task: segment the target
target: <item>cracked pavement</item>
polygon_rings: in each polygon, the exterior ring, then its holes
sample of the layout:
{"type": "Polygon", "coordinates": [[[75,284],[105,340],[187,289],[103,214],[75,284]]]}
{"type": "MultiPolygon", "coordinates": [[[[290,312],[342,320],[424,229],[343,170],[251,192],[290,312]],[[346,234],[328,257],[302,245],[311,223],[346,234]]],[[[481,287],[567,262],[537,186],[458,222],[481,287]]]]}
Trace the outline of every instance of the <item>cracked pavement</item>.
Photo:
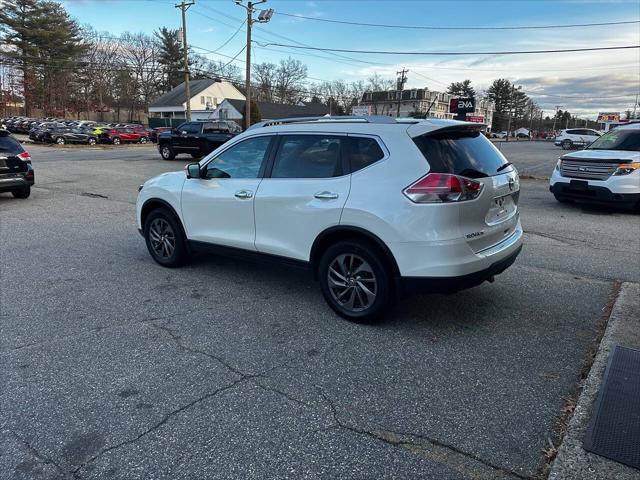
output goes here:
{"type": "Polygon", "coordinates": [[[135,228],[133,204],[139,182],[158,173],[181,168],[187,161],[164,162],[127,149],[97,161],[81,148],[66,152],[66,159],[49,147],[32,147],[37,185],[27,202],[0,196],[0,479],[369,478],[507,479],[539,477],[543,464],[542,449],[556,440],[555,426],[565,398],[573,395],[589,348],[602,325],[603,311],[615,280],[640,282],[639,218],[631,214],[556,203],[543,181],[522,181],[521,204],[527,243],[514,266],[491,283],[452,296],[430,295],[405,299],[383,323],[371,326],[350,324],[335,316],[325,305],[316,284],[304,272],[204,256],[183,269],[165,270],[152,262],[135,228]]]}

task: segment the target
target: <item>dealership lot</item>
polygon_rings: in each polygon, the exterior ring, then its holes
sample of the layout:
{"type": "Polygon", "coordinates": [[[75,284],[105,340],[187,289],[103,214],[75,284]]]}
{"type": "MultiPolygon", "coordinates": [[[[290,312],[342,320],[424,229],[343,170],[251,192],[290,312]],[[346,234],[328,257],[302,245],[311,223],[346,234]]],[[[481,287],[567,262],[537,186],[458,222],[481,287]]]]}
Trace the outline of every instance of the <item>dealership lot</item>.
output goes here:
{"type": "MultiPolygon", "coordinates": [[[[383,323],[373,326],[354,325],[340,319],[326,307],[313,281],[305,273],[206,256],[180,270],[166,270],[153,263],[135,226],[135,200],[138,184],[159,173],[182,168],[190,159],[163,162],[153,147],[100,149],[30,146],[36,170],[36,187],[27,201],[0,194],[0,247],[4,275],[16,289],[2,288],[0,344],[0,478],[169,478],[340,478],[513,478],[537,476],[545,466],[542,451],[554,438],[564,402],[574,394],[591,347],[601,331],[610,297],[619,281],[640,282],[637,214],[555,202],[545,180],[522,180],[521,204],[526,240],[522,256],[494,282],[452,296],[428,295],[404,300],[383,323]]],[[[524,175],[548,176],[562,151],[548,142],[510,142],[499,147],[524,175]]]]}

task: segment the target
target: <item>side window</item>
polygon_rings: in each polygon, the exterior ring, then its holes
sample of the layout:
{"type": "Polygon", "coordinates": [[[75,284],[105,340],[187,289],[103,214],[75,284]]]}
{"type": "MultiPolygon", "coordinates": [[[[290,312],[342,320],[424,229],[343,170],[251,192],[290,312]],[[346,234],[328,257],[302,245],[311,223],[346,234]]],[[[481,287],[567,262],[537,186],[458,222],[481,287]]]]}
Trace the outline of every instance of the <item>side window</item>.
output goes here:
{"type": "Polygon", "coordinates": [[[372,138],[360,137],[349,137],[348,142],[348,149],[350,168],[352,173],[364,168],[376,162],[384,157],[384,153],[376,140],[372,138]]]}
{"type": "Polygon", "coordinates": [[[201,125],[198,123],[189,123],[182,125],[180,128],[180,132],[185,132],[188,134],[199,134],[200,132],[201,125]]]}
{"type": "Polygon", "coordinates": [[[0,156],[5,155],[16,155],[22,153],[24,150],[19,142],[12,137],[8,136],[0,136],[0,156]]]}
{"type": "Polygon", "coordinates": [[[257,178],[262,164],[266,157],[272,137],[270,136],[261,136],[245,140],[229,148],[212,160],[207,166],[206,178],[257,178]]]}
{"type": "Polygon", "coordinates": [[[273,178],[328,178],[342,175],[341,160],[341,143],[347,137],[316,135],[287,135],[282,137],[279,149],[276,155],[271,176],[273,178]]]}
{"type": "Polygon", "coordinates": [[[203,127],[203,133],[207,134],[208,133],[216,133],[220,130],[218,122],[212,122],[210,123],[205,123],[203,127]]]}
{"type": "Polygon", "coordinates": [[[575,135],[579,135],[581,131],[572,129],[566,131],[566,134],[575,135]]]}

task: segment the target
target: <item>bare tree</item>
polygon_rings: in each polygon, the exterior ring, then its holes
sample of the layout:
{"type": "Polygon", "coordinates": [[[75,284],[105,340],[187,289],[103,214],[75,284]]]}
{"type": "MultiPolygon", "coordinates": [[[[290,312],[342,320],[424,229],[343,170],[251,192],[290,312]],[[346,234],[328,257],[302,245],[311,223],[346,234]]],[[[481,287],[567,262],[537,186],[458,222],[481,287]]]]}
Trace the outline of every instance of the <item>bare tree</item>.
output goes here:
{"type": "Polygon", "coordinates": [[[276,80],[276,74],[278,67],[276,64],[264,62],[259,64],[254,64],[252,70],[253,70],[252,75],[256,83],[255,87],[257,91],[257,96],[260,100],[268,102],[273,102],[274,94],[274,84],[276,80]]]}
{"type": "Polygon", "coordinates": [[[152,37],[143,33],[132,34],[127,32],[121,35],[120,48],[121,46],[121,59],[125,68],[129,70],[134,84],[133,91],[132,102],[130,106],[130,118],[139,107],[146,108],[152,99],[158,94],[160,86],[162,82],[161,69],[159,62],[159,46],[156,40],[152,37]]]}
{"type": "Polygon", "coordinates": [[[276,101],[279,103],[295,103],[302,98],[306,97],[306,92],[304,82],[307,76],[307,67],[301,62],[290,57],[281,61],[276,71],[275,84],[276,101]]]}

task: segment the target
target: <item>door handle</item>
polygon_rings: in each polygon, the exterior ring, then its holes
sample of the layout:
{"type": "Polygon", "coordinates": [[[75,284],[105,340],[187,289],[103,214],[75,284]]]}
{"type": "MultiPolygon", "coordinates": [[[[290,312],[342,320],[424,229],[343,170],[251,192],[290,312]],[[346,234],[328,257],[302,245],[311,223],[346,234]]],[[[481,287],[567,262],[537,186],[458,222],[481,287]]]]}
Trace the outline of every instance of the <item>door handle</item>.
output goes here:
{"type": "Polygon", "coordinates": [[[253,197],[253,192],[246,190],[240,190],[235,193],[235,197],[241,199],[248,199],[253,197]]]}
{"type": "Polygon", "coordinates": [[[328,200],[332,199],[336,199],[340,196],[336,193],[327,191],[323,191],[315,194],[314,197],[318,199],[328,200]]]}

